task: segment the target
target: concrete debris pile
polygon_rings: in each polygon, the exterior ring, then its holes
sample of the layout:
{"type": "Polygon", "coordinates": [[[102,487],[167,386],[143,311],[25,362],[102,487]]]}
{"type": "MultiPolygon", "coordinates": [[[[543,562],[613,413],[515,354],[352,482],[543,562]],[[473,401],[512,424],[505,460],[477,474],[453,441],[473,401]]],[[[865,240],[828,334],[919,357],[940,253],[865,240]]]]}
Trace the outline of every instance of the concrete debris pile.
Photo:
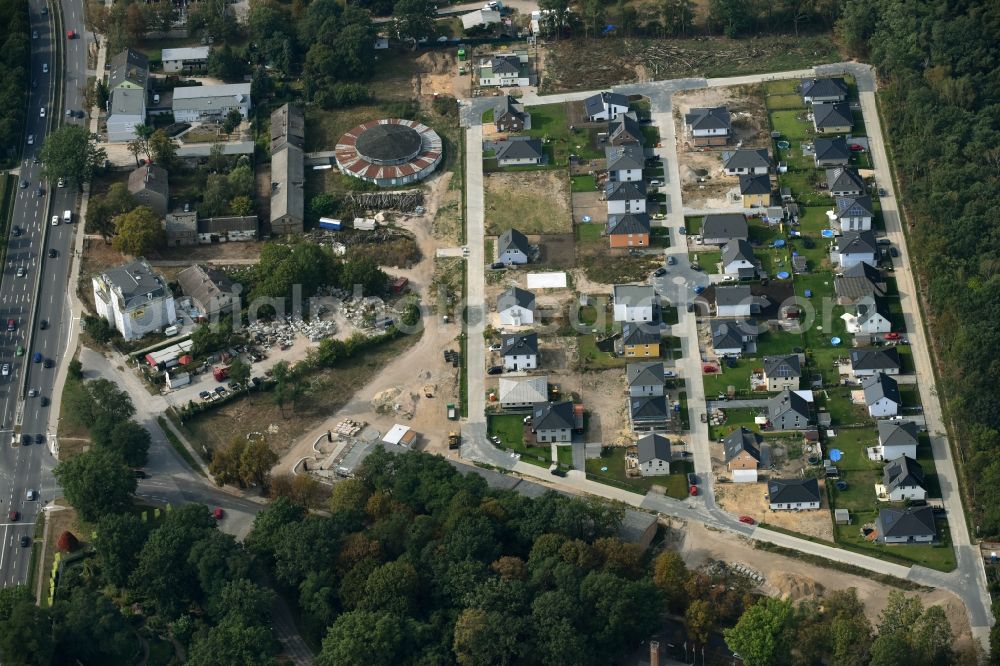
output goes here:
{"type": "Polygon", "coordinates": [[[298,336],[303,336],[314,342],[333,336],[338,331],[335,322],[327,320],[315,319],[306,321],[298,317],[287,317],[272,321],[260,321],[252,322],[247,328],[247,332],[250,338],[267,349],[277,346],[284,350],[290,348],[298,336]]]}
{"type": "Polygon", "coordinates": [[[396,415],[408,419],[412,419],[416,408],[416,396],[409,392],[403,392],[399,387],[393,387],[380,392],[373,397],[372,401],[372,405],[376,413],[387,415],[396,415]]]}

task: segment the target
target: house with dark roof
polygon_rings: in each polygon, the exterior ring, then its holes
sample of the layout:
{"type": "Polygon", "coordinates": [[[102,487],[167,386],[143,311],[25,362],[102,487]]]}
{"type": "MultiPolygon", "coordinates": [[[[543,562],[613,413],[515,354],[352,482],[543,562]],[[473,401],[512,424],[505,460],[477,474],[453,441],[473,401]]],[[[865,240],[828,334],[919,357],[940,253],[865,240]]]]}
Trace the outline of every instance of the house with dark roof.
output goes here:
{"type": "Polygon", "coordinates": [[[887,287],[884,277],[879,269],[865,262],[861,262],[835,276],[835,288],[838,304],[847,305],[854,303],[867,296],[874,296],[881,297],[886,295],[887,287]]]}
{"type": "Polygon", "coordinates": [[[497,303],[497,309],[499,316],[499,322],[501,326],[517,326],[530,325],[534,323],[535,295],[530,292],[514,286],[499,295],[497,303]]]}
{"type": "Polygon", "coordinates": [[[768,174],[763,175],[741,175],[739,179],[740,193],[742,197],[743,206],[746,208],[757,208],[770,206],[772,189],[768,174]]]}
{"type": "Polygon", "coordinates": [[[156,215],[162,217],[166,216],[169,199],[169,190],[168,173],[164,168],[151,163],[140,166],[130,173],[128,181],[128,191],[140,205],[148,206],[156,215]]]}
{"type": "Polygon", "coordinates": [[[629,105],[627,96],[611,92],[600,92],[584,100],[585,114],[590,122],[614,120],[619,116],[628,112],[629,105]]]}
{"type": "Polygon", "coordinates": [[[902,402],[897,380],[888,375],[880,372],[864,380],[862,386],[864,397],[868,412],[872,417],[881,418],[895,416],[899,411],[902,402]]]}
{"type": "Polygon", "coordinates": [[[660,351],[661,337],[658,324],[652,324],[644,322],[632,322],[623,324],[621,337],[616,344],[616,349],[620,346],[619,354],[631,358],[648,358],[659,357],[660,351]]]}
{"type": "Polygon", "coordinates": [[[609,180],[605,185],[604,192],[607,204],[608,214],[647,213],[646,196],[647,192],[645,182],[641,180],[633,182],[618,182],[609,180]]]}
{"type": "Polygon", "coordinates": [[[819,168],[824,167],[829,167],[846,166],[849,164],[850,154],[846,140],[843,136],[837,136],[835,137],[817,137],[814,141],[813,145],[815,166],[819,168]]]}
{"type": "Polygon", "coordinates": [[[494,125],[497,132],[520,132],[530,128],[530,114],[526,112],[523,105],[519,103],[516,99],[508,95],[502,95],[494,109],[494,125]]]}
{"type": "Polygon", "coordinates": [[[771,510],[805,510],[820,509],[821,499],[817,478],[805,478],[803,479],[772,479],[767,482],[769,506],[771,510]]]}
{"type": "Polygon", "coordinates": [[[873,335],[891,332],[892,327],[888,305],[884,298],[869,295],[861,298],[854,304],[846,307],[846,311],[841,317],[845,322],[848,333],[873,335]]]}
{"type": "Polygon", "coordinates": [[[631,424],[634,431],[649,431],[663,429],[669,424],[669,413],[665,397],[661,396],[651,396],[629,397],[630,413],[631,424]]]}
{"type": "Polygon", "coordinates": [[[842,232],[853,231],[871,230],[872,222],[874,215],[874,210],[871,197],[866,195],[858,196],[839,196],[835,198],[835,206],[830,216],[831,226],[834,230],[842,232]]]}
{"type": "Polygon", "coordinates": [[[732,152],[726,152],[722,154],[724,172],[729,176],[746,174],[767,175],[770,170],[770,159],[767,149],[738,149],[732,152]]]}
{"type": "Polygon", "coordinates": [[[712,108],[692,108],[685,116],[685,130],[694,146],[710,146],[725,145],[729,142],[732,132],[731,115],[726,107],[716,107],[712,108]]]}
{"type": "Polygon", "coordinates": [[[572,442],[572,431],[575,425],[573,405],[571,401],[537,404],[533,409],[530,424],[530,429],[539,443],[572,442]]]}
{"type": "Polygon", "coordinates": [[[510,265],[515,264],[520,265],[528,263],[532,252],[531,247],[526,236],[518,230],[512,228],[503,232],[497,239],[497,261],[510,265]]]}
{"type": "Polygon", "coordinates": [[[811,408],[810,403],[804,396],[802,391],[794,391],[786,390],[768,400],[767,407],[767,413],[771,428],[776,431],[804,430],[810,426],[811,418],[811,408]]]}
{"type": "Polygon", "coordinates": [[[672,455],[669,439],[659,434],[651,433],[640,438],[637,443],[637,460],[640,473],[644,476],[670,475],[670,463],[672,455]]]}
{"type": "Polygon", "coordinates": [[[877,517],[875,527],[878,542],[888,544],[932,543],[936,539],[937,533],[933,508],[929,506],[881,509],[877,517]]]}
{"type": "Polygon", "coordinates": [[[919,433],[917,426],[914,422],[906,420],[878,420],[877,424],[878,438],[878,446],[868,449],[869,458],[873,460],[892,460],[903,456],[913,459],[917,458],[918,437],[919,433]]]}
{"type": "Polygon", "coordinates": [[[901,362],[898,352],[895,347],[886,347],[884,348],[855,348],[850,351],[851,374],[857,378],[870,377],[880,372],[890,375],[896,375],[900,374],[901,362]]]}
{"type": "Polygon", "coordinates": [[[643,171],[645,160],[643,149],[639,144],[627,144],[619,146],[606,146],[605,151],[607,172],[609,179],[620,182],[641,181],[643,177],[643,171]]]}
{"type": "Polygon", "coordinates": [[[882,501],[902,502],[910,500],[923,501],[927,498],[926,480],[922,466],[915,460],[907,456],[901,456],[887,463],[883,470],[883,478],[880,484],[875,484],[877,498],[882,501]]]}
{"type": "Polygon", "coordinates": [[[271,179],[270,222],[271,232],[278,235],[301,234],[304,229],[304,188],[305,172],[303,150],[291,142],[287,142],[271,156],[271,179]]]}
{"type": "Polygon", "coordinates": [[[529,58],[526,52],[495,54],[486,58],[481,59],[479,65],[479,86],[484,87],[490,86],[499,87],[518,87],[532,85],[534,77],[530,75],[529,58]]]}
{"type": "Polygon", "coordinates": [[[305,149],[305,127],[304,113],[301,106],[286,103],[272,112],[270,118],[270,153],[274,154],[288,144],[296,145],[301,151],[305,149]]]}
{"type": "Polygon", "coordinates": [[[761,446],[764,440],[760,435],[744,427],[742,427],[728,434],[723,441],[724,458],[733,482],[748,482],[755,483],[758,479],[758,470],[761,460],[761,446]]]}
{"type": "Polygon", "coordinates": [[[199,314],[204,317],[211,317],[230,308],[236,295],[233,282],[221,271],[217,269],[194,264],[179,272],[175,277],[183,295],[191,299],[199,314]]]}
{"type": "Polygon", "coordinates": [[[538,165],[543,163],[545,157],[540,139],[520,136],[513,136],[506,140],[496,142],[495,156],[498,166],[531,165],[538,165]]]}
{"type": "Polygon", "coordinates": [[[134,126],[145,123],[149,72],[149,61],[147,56],[141,52],[131,49],[125,49],[112,58],[109,65],[108,91],[110,96],[107,123],[108,141],[128,141],[136,138],[134,126]]]}
{"type": "Polygon", "coordinates": [[[536,369],[538,365],[538,338],[536,332],[530,331],[503,335],[501,339],[501,348],[500,353],[505,371],[522,371],[536,369]]]}
{"type": "Polygon", "coordinates": [[[606,143],[610,146],[633,145],[642,145],[644,141],[644,137],[640,125],[634,112],[627,112],[629,113],[620,114],[616,119],[609,122],[608,126],[606,143]]]}
{"type": "Polygon", "coordinates": [[[664,369],[662,362],[637,362],[626,365],[626,373],[629,395],[634,397],[664,395],[665,378],[664,369]]]}
{"type": "Polygon", "coordinates": [[[843,78],[837,77],[823,78],[804,79],[801,83],[801,90],[804,103],[809,104],[820,102],[841,102],[846,100],[849,88],[843,78]]]}
{"type": "Polygon", "coordinates": [[[765,356],[763,360],[763,368],[764,378],[769,392],[776,392],[788,390],[795,391],[799,390],[802,374],[801,359],[798,354],[789,354],[787,355],[765,356]]]}
{"type": "Polygon", "coordinates": [[[847,231],[835,241],[830,253],[831,262],[838,264],[844,269],[848,269],[862,262],[877,266],[878,250],[877,241],[873,232],[869,231],[847,231]]]}
{"type": "Polygon", "coordinates": [[[814,128],[818,134],[843,134],[851,131],[853,124],[853,118],[849,105],[845,102],[835,102],[831,103],[812,103],[812,109],[814,128]]]}
{"type": "Polygon", "coordinates": [[[704,218],[702,232],[702,243],[713,245],[724,245],[732,240],[748,240],[748,225],[745,214],[740,213],[707,214],[704,218]]]}
{"type": "Polygon", "coordinates": [[[826,177],[828,194],[833,197],[844,196],[860,196],[865,193],[866,188],[863,180],[858,173],[856,169],[848,167],[838,167],[834,168],[826,169],[825,173],[826,177]]]}
{"type": "Polygon", "coordinates": [[[614,285],[612,298],[614,306],[613,312],[614,322],[659,322],[659,298],[654,287],[650,285],[614,285]]]}
{"type": "Polygon", "coordinates": [[[717,356],[724,357],[741,357],[744,353],[749,354],[756,353],[757,324],[755,320],[714,318],[710,320],[710,326],[712,342],[712,346],[717,356]]]}
{"type": "Polygon", "coordinates": [[[746,318],[759,313],[759,308],[756,304],[750,286],[744,285],[734,285],[730,286],[715,286],[714,295],[717,317],[746,318]]]}
{"type": "Polygon", "coordinates": [[[723,246],[721,258],[723,273],[727,275],[732,275],[742,279],[750,279],[756,276],[757,272],[756,265],[756,259],[753,249],[747,240],[735,239],[723,246]]]}
{"type": "Polygon", "coordinates": [[[616,249],[638,247],[648,247],[650,243],[651,224],[648,216],[644,213],[609,214],[606,228],[606,232],[609,238],[609,244],[611,248],[616,249]]]}

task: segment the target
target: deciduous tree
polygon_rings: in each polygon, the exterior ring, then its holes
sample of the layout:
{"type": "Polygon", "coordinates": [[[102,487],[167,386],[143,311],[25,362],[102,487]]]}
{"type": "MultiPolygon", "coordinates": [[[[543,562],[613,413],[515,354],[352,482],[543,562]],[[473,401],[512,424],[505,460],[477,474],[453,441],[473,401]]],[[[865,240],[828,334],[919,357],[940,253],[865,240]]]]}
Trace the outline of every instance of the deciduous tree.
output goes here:
{"type": "Polygon", "coordinates": [[[123,254],[134,256],[143,256],[163,247],[165,240],[164,231],[161,224],[161,218],[147,206],[139,206],[131,211],[118,216],[114,218],[116,234],[112,242],[113,247],[123,254]]]}
{"type": "Polygon", "coordinates": [[[112,452],[95,448],[59,463],[53,471],[61,486],[67,499],[79,513],[84,520],[93,522],[107,514],[125,512],[131,505],[131,499],[136,490],[137,482],[132,472],[120,457],[112,452]]]}

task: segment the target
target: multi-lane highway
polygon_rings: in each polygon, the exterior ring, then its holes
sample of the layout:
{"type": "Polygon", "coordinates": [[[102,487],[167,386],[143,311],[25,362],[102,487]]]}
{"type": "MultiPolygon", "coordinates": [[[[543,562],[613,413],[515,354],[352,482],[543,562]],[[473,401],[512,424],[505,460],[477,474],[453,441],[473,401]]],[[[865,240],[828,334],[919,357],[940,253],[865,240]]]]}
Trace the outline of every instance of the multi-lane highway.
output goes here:
{"type": "Polygon", "coordinates": [[[29,9],[32,32],[31,77],[24,148],[6,258],[0,282],[0,364],[9,364],[8,374],[0,377],[0,498],[3,520],[0,548],[0,585],[20,584],[27,580],[30,548],[22,546],[22,537],[31,537],[40,511],[55,497],[56,487],[51,472],[54,461],[48,450],[50,405],[57,365],[65,361],[69,326],[73,324],[65,294],[76,286],[67,284],[73,236],[80,221],[77,216],[78,190],[72,183],[67,188],[42,180],[42,165],[36,158],[50,130],[66,122],[82,123],[86,120],[65,115],[65,109],[83,110],[82,92],[86,82],[87,49],[81,0],[63,0],[61,7],[43,0],[31,0],[29,9]],[[72,224],[64,224],[62,218],[66,210],[72,211],[72,224]],[[78,35],[74,40],[65,36],[70,29],[78,35]],[[57,226],[50,223],[53,215],[60,217],[57,226]]]}

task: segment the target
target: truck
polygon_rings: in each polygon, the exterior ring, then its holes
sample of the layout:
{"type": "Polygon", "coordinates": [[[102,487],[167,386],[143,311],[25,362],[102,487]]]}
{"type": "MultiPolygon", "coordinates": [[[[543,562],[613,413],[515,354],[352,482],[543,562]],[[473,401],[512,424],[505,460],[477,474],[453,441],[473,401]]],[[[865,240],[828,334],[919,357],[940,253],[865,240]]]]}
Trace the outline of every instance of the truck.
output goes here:
{"type": "Polygon", "coordinates": [[[448,432],[448,448],[452,450],[460,448],[461,442],[461,437],[460,433],[455,431],[448,432]]]}
{"type": "Polygon", "coordinates": [[[457,414],[456,409],[454,404],[450,403],[447,406],[447,414],[449,420],[457,420],[457,414]]]}
{"type": "Polygon", "coordinates": [[[214,366],[212,372],[213,372],[213,376],[216,381],[223,381],[229,378],[230,370],[230,365],[225,365],[223,366],[214,366]]]}

